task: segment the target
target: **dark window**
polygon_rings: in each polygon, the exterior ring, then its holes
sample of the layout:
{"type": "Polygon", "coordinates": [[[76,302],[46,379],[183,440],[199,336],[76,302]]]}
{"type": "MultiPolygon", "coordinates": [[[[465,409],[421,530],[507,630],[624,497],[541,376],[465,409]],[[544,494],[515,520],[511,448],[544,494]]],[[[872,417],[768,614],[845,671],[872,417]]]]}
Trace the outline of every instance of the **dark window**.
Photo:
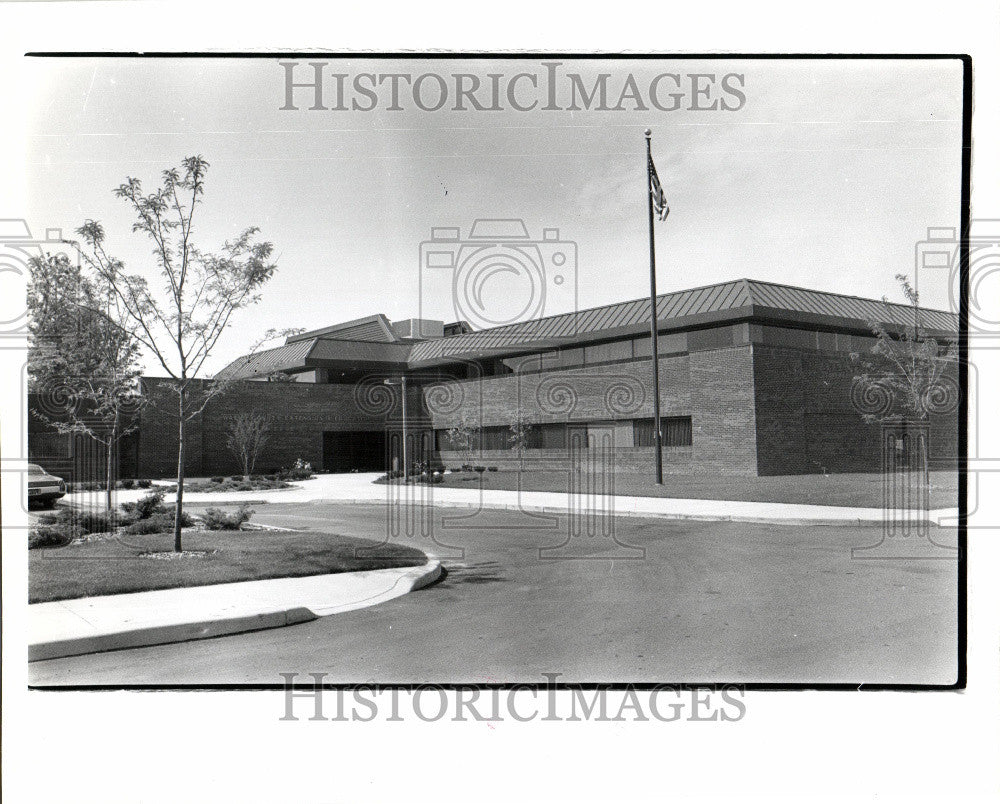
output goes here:
{"type": "Polygon", "coordinates": [[[614,342],[593,345],[585,347],[585,361],[587,365],[611,362],[620,362],[633,359],[630,341],[618,341],[614,342]]]}
{"type": "Polygon", "coordinates": [[[501,450],[510,448],[509,438],[510,431],[508,426],[489,426],[481,429],[482,443],[483,450],[501,450]]]}
{"type": "Polygon", "coordinates": [[[545,449],[565,449],[567,444],[566,435],[566,424],[544,424],[536,426],[538,447],[545,449]]]}
{"type": "MultiPolygon", "coordinates": [[[[679,333],[659,333],[657,340],[657,349],[660,356],[683,353],[688,351],[688,333],[683,332],[679,333]]],[[[651,354],[651,337],[647,334],[641,337],[634,339],[633,344],[635,358],[649,358],[651,354]]]]}
{"type": "MultiPolygon", "coordinates": [[[[662,441],[664,447],[688,447],[692,445],[692,422],[691,417],[661,417],[662,441]]],[[[633,421],[634,447],[655,447],[654,419],[637,419],[633,421]]]]}
{"type": "Polygon", "coordinates": [[[688,342],[690,351],[712,350],[732,346],[737,342],[737,332],[735,326],[722,327],[688,332],[688,342]]]}

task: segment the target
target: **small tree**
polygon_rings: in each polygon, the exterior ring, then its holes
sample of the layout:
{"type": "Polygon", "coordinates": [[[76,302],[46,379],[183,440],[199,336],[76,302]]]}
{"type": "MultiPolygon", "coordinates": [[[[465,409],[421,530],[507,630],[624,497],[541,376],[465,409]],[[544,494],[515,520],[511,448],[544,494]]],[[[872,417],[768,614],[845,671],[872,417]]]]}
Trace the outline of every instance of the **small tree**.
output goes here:
{"type": "Polygon", "coordinates": [[[469,421],[463,416],[456,425],[448,429],[447,433],[450,444],[456,449],[464,453],[469,463],[475,458],[475,450],[479,442],[480,427],[469,421]]]}
{"type": "MultiPolygon", "coordinates": [[[[883,296],[884,320],[869,320],[869,326],[876,340],[869,357],[852,353],[852,358],[862,370],[854,378],[854,388],[862,399],[871,398],[872,405],[858,405],[862,418],[869,423],[898,423],[903,426],[909,421],[926,421],[932,412],[947,409],[951,394],[944,377],[948,370],[956,366],[954,343],[941,344],[927,335],[923,325],[918,294],[905,274],[896,274],[896,279],[910,308],[908,316],[902,317],[887,298],[883,296]]],[[[925,483],[929,475],[928,456],[924,453],[921,468],[925,483]]]]}
{"type": "Polygon", "coordinates": [[[103,447],[105,458],[105,503],[108,511],[113,512],[114,462],[119,442],[138,428],[137,413],[143,402],[139,389],[139,344],[127,318],[123,317],[107,284],[84,277],[79,267],[63,255],[47,255],[29,260],[30,275],[27,293],[30,344],[28,364],[29,377],[35,390],[42,395],[56,390],[69,396],[71,403],[61,416],[50,416],[38,408],[31,412],[61,434],[87,436],[103,447]]]}
{"type": "Polygon", "coordinates": [[[516,452],[519,456],[523,456],[524,451],[529,447],[530,438],[534,428],[520,417],[509,426],[508,442],[512,451],[516,452]]]}
{"type": "Polygon", "coordinates": [[[258,302],[260,288],[271,278],[277,266],[271,261],[272,243],[257,241],[258,228],[249,227],[215,253],[197,248],[193,238],[195,214],[203,197],[208,163],[201,155],[184,158],[181,166],[164,170],[160,187],[146,194],[139,179],[129,177],[114,193],[128,204],[135,218],[132,229],[152,242],[153,272],[159,277],[159,290],[153,290],[146,276],[126,273],[124,263],[107,252],[105,228],[96,220],[88,220],[77,231],[90,250],[83,257],[108,283],[121,310],[136,325],[136,337],[173,380],[166,385],[177,397],[177,483],[174,530],[174,550],[181,551],[186,424],[231,383],[231,377],[219,377],[203,383],[205,364],[236,311],[258,302]]]}
{"type": "Polygon", "coordinates": [[[249,412],[238,415],[231,424],[228,430],[227,447],[237,458],[243,470],[244,480],[249,480],[259,455],[269,440],[270,424],[270,419],[267,415],[260,412],[249,412]]]}

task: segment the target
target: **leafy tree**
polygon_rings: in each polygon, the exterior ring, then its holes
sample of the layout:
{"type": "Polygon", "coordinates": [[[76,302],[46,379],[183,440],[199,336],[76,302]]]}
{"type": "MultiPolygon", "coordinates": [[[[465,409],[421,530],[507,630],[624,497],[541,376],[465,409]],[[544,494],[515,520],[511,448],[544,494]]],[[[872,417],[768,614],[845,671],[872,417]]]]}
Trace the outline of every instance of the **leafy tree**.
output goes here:
{"type": "Polygon", "coordinates": [[[42,409],[34,409],[33,414],[62,434],[88,436],[103,447],[106,461],[105,489],[107,510],[113,513],[114,462],[119,442],[138,427],[137,412],[143,401],[139,391],[139,345],[128,318],[123,316],[107,283],[84,276],[79,266],[64,255],[46,255],[31,258],[27,298],[30,343],[28,369],[33,390],[43,396],[64,397],[68,403],[60,415],[51,416],[42,409]]]}
{"type": "Polygon", "coordinates": [[[173,549],[181,551],[186,424],[233,381],[228,377],[204,378],[204,366],[235,311],[257,303],[261,287],[271,278],[277,266],[271,261],[273,244],[257,240],[259,229],[250,226],[215,252],[205,251],[194,243],[194,221],[204,193],[208,163],[201,155],[185,158],[180,166],[163,171],[159,188],[147,193],[139,179],[130,177],[114,191],[116,196],[127,203],[135,218],[131,231],[147,238],[153,246],[150,270],[159,280],[152,285],[145,275],[126,273],[124,263],[108,253],[104,228],[97,220],[87,220],[77,231],[89,249],[84,258],[108,283],[124,314],[135,324],[136,336],[173,381],[165,384],[176,396],[178,463],[173,549]]]}
{"type": "Polygon", "coordinates": [[[529,445],[531,435],[533,431],[533,426],[529,424],[519,417],[518,419],[509,425],[508,442],[512,451],[522,455],[529,445]]]}
{"type": "Polygon", "coordinates": [[[227,446],[237,458],[243,470],[244,480],[249,480],[260,453],[268,441],[271,421],[266,414],[259,412],[247,412],[237,416],[228,428],[227,446]]]}
{"type": "Polygon", "coordinates": [[[463,416],[454,427],[447,429],[447,434],[450,445],[454,448],[465,453],[467,461],[472,461],[475,456],[475,450],[479,442],[480,427],[463,416]]]}
{"type": "MultiPolygon", "coordinates": [[[[918,294],[905,274],[896,274],[896,279],[909,306],[908,315],[899,314],[898,308],[883,297],[884,320],[869,320],[869,326],[876,339],[868,357],[857,353],[851,356],[860,369],[854,380],[852,391],[856,406],[865,422],[887,424],[926,421],[931,413],[949,411],[957,402],[958,389],[948,372],[956,367],[955,343],[942,344],[928,335],[924,326],[918,294]]],[[[928,473],[927,456],[925,452],[921,469],[926,480],[928,473]]]]}

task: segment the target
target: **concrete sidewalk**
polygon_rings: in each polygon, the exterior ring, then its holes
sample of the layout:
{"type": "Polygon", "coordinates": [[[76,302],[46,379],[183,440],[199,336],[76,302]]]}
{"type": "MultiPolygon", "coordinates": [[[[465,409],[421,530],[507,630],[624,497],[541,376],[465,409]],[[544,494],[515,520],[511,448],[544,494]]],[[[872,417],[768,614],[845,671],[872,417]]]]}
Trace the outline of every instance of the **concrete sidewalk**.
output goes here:
{"type": "MultiPolygon", "coordinates": [[[[881,525],[885,519],[883,509],[874,508],[656,497],[615,496],[613,506],[616,515],[716,521],[815,525],[881,525]]],[[[374,483],[379,473],[321,474],[309,480],[294,483],[292,488],[267,491],[211,493],[186,492],[185,503],[195,504],[311,502],[384,503],[389,499],[390,486],[374,483]]],[[[566,493],[462,488],[417,485],[391,488],[392,493],[402,492],[413,502],[425,501],[437,506],[490,510],[517,510],[553,513],[569,511],[570,501],[566,493]]],[[[954,525],[958,514],[957,507],[929,511],[930,522],[940,525],[954,525]]],[[[67,494],[66,501],[103,506],[102,492],[67,494]]],[[[118,490],[117,503],[134,500],[150,492],[145,490],[118,490]]],[[[576,503],[586,509],[605,510],[604,499],[586,498],[576,503]]],[[[165,501],[171,503],[175,495],[167,494],[165,501]]]]}
{"type": "Polygon", "coordinates": [[[435,582],[442,572],[440,562],[433,558],[420,566],[291,578],[284,578],[85,598],[28,605],[29,662],[118,649],[192,640],[290,625],[387,601],[435,582]]]}

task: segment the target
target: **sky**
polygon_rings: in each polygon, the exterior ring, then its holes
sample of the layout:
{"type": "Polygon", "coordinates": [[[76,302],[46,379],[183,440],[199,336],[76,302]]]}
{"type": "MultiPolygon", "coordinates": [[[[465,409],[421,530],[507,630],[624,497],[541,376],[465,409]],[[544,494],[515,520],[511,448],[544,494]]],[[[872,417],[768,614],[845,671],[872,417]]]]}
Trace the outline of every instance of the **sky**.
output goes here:
{"type": "MultiPolygon", "coordinates": [[[[459,317],[451,291],[452,272],[422,270],[421,245],[436,227],[459,227],[463,239],[476,219],[521,219],[535,240],[548,228],[577,250],[543,300],[543,315],[648,296],[649,277],[644,128],[652,129],[652,154],[671,209],[667,221],[655,223],[659,293],[745,277],[856,295],[901,300],[893,275],[914,272],[914,247],[930,227],[958,227],[960,212],[961,63],[954,61],[858,60],[562,60],[559,110],[490,110],[419,109],[404,87],[399,111],[392,110],[383,84],[377,109],[311,110],[312,89],[295,89],[295,110],[283,110],[286,87],[280,59],[31,59],[34,104],[28,111],[29,224],[36,233],[56,226],[68,234],[89,217],[103,221],[109,248],[131,271],[152,277],[149,245],[132,232],[127,208],[111,191],[129,175],[155,187],[161,171],[199,153],[212,165],[194,239],[208,251],[252,224],[274,245],[278,269],[258,305],[237,314],[206,367],[215,371],[242,353],[270,328],[315,328],[380,312],[395,320],[419,316],[450,321],[459,317]],[[716,75],[709,99],[693,100],[689,90],[679,109],[568,109],[567,73],[578,73],[587,88],[607,72],[611,107],[630,73],[643,92],[659,73],[716,75]],[[744,100],[737,109],[691,109],[718,100],[736,106],[736,95],[720,93],[719,82],[726,73],[739,73],[744,100]]],[[[453,88],[453,74],[500,75],[504,84],[521,71],[544,77],[549,59],[380,61],[352,57],[325,68],[326,105],[333,106],[334,72],[353,78],[364,73],[438,74],[453,88]]],[[[518,282],[502,274],[483,281],[498,310],[520,309],[518,282]]],[[[921,285],[924,306],[947,309],[950,303],[944,282],[921,285]]],[[[294,69],[296,82],[312,78],[307,58],[294,69]]],[[[546,98],[521,82],[522,97],[546,98]]],[[[555,267],[542,256],[543,274],[551,280],[555,267]]]]}

